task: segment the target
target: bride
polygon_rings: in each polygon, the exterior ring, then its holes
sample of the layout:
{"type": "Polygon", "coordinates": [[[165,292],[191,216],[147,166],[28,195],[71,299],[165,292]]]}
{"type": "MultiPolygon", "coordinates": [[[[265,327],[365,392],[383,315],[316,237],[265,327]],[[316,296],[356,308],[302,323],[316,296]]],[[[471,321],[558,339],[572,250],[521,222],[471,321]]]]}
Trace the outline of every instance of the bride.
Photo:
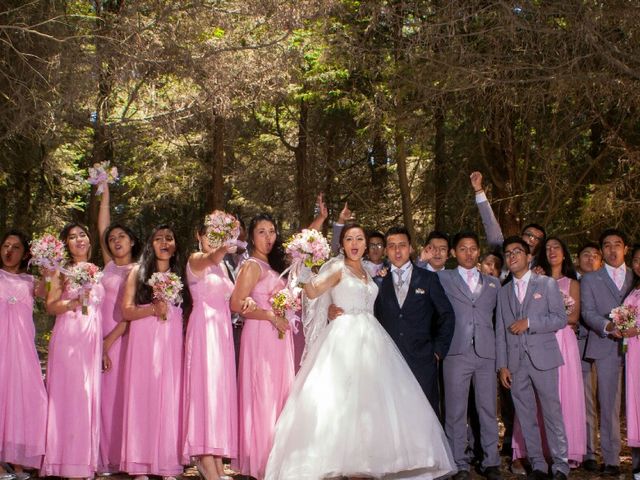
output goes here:
{"type": "Polygon", "coordinates": [[[445,475],[455,469],[445,435],[438,420],[422,390],[393,341],[372,314],[378,288],[363,268],[361,261],[366,248],[366,234],[359,225],[348,225],[342,230],[339,241],[345,253],[324,265],[319,274],[303,285],[307,298],[305,312],[306,356],[276,426],[274,441],[266,469],[266,480],[309,480],[333,478],[429,479],[445,475]],[[327,307],[332,302],[345,312],[327,325],[327,307]]]}

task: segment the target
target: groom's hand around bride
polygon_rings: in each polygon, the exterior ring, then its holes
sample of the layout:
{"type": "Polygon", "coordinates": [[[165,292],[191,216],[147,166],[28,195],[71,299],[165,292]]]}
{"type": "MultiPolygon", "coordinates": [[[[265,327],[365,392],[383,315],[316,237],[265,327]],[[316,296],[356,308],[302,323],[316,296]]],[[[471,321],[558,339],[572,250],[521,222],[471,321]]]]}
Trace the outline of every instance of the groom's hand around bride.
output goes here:
{"type": "Polygon", "coordinates": [[[336,319],[336,318],[344,313],[344,310],[334,304],[331,304],[328,308],[328,317],[329,321],[332,321],[336,319]]]}

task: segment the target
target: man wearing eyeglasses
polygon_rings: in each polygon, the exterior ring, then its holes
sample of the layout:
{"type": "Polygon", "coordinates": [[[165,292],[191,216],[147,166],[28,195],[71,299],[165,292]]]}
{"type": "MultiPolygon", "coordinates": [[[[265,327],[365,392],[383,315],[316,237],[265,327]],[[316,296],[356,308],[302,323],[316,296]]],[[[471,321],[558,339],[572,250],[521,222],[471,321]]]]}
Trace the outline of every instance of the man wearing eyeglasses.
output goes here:
{"type": "Polygon", "coordinates": [[[511,237],[504,241],[503,250],[506,264],[514,280],[504,285],[498,295],[496,314],[496,349],[497,367],[501,384],[511,392],[516,413],[520,422],[530,463],[533,470],[529,476],[530,480],[542,480],[547,478],[548,467],[544,456],[539,425],[535,414],[537,397],[543,417],[545,433],[552,462],[551,468],[554,480],[566,480],[569,470],[566,435],[560,405],[558,382],[558,368],[564,362],[554,333],[567,325],[567,318],[562,295],[556,281],[550,277],[538,275],[530,270],[530,246],[520,237],[511,237]]]}

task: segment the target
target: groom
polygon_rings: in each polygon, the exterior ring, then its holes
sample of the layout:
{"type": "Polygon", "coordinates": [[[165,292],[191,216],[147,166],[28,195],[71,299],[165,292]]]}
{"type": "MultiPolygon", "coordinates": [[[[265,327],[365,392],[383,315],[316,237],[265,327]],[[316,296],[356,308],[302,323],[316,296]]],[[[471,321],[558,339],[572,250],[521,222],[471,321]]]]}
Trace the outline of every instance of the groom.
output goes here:
{"type": "Polygon", "coordinates": [[[395,342],[432,406],[436,414],[440,415],[438,382],[438,363],[444,359],[452,339],[455,323],[454,311],[441,285],[437,274],[414,266],[409,257],[412,251],[410,234],[405,227],[397,226],[388,230],[385,236],[386,242],[386,254],[391,266],[389,273],[379,281],[379,292],[375,303],[374,314],[395,342]]]}

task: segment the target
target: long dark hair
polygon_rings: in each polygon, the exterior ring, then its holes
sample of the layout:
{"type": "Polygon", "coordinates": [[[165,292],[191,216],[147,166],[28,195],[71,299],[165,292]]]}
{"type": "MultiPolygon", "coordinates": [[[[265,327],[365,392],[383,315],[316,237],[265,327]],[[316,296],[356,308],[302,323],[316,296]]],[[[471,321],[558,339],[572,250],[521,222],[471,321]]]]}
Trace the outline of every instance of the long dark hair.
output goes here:
{"type": "MultiPolygon", "coordinates": [[[[13,229],[6,232],[3,236],[0,242],[0,246],[4,244],[4,243],[10,236],[14,236],[18,238],[24,249],[24,257],[21,261],[19,267],[19,271],[23,272],[27,269],[29,260],[31,256],[30,251],[29,244],[30,246],[30,240],[25,233],[19,230],[13,229]]],[[[4,267],[2,262],[0,257],[0,267],[4,267]]]]}
{"type": "Polygon", "coordinates": [[[281,274],[287,268],[286,255],[283,247],[279,229],[277,224],[271,215],[267,213],[260,213],[252,218],[249,225],[247,237],[248,247],[247,247],[250,254],[252,253],[254,248],[253,239],[253,234],[257,224],[261,221],[267,221],[274,225],[276,232],[276,239],[272,248],[267,257],[268,262],[272,269],[281,274]]]}
{"type": "Polygon", "coordinates": [[[552,272],[552,269],[547,257],[546,250],[546,246],[549,241],[554,240],[560,244],[564,258],[563,259],[561,267],[561,272],[563,276],[576,280],[577,280],[577,274],[567,244],[556,236],[552,236],[545,239],[541,245],[537,255],[536,265],[542,268],[547,276],[551,276],[552,272]]]}
{"type": "Polygon", "coordinates": [[[176,249],[174,254],[169,261],[169,271],[175,273],[181,277],[184,286],[183,291],[183,312],[186,311],[191,302],[189,291],[184,273],[183,265],[181,260],[180,247],[174,228],[169,225],[163,224],[155,227],[148,237],[143,249],[139,262],[139,267],[136,284],[135,303],[139,305],[147,304],[153,302],[153,291],[148,282],[152,275],[157,272],[157,259],[153,245],[154,238],[158,231],[168,229],[174,234],[176,249]]]}
{"type": "Polygon", "coordinates": [[[90,247],[87,253],[87,259],[90,260],[91,258],[93,243],[90,232],[87,226],[83,224],[76,222],[72,222],[65,225],[61,231],[59,235],[59,239],[64,243],[68,258],[71,263],[74,263],[73,257],[69,249],[68,244],[68,238],[71,230],[77,227],[81,229],[87,236],[89,240],[90,247]]]}
{"type": "Polygon", "coordinates": [[[105,231],[103,237],[104,244],[107,251],[113,257],[113,253],[110,249],[108,240],[110,235],[114,230],[119,229],[125,232],[133,244],[131,249],[131,253],[132,261],[136,261],[139,256],[142,249],[141,243],[135,233],[128,227],[122,224],[118,223],[112,223],[105,231]]]}

